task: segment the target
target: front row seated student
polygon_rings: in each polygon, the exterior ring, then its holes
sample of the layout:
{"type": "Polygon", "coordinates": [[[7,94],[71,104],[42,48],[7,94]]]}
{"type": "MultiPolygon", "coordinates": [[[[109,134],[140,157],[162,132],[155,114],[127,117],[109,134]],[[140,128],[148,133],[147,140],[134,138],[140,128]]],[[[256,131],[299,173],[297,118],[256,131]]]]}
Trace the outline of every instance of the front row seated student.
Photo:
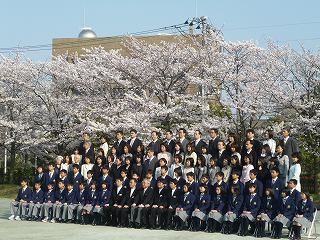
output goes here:
{"type": "Polygon", "coordinates": [[[255,221],[257,216],[260,209],[261,202],[260,197],[257,192],[258,185],[254,183],[250,183],[248,187],[249,194],[247,195],[245,200],[244,205],[243,211],[240,217],[240,225],[238,233],[239,236],[247,236],[248,234],[248,229],[250,223],[251,230],[250,234],[252,235],[254,233],[255,227],[255,221]]]}
{"type": "MultiPolygon", "coordinates": [[[[223,220],[223,216],[226,214],[227,200],[226,191],[225,191],[223,186],[221,184],[220,186],[216,186],[215,190],[215,194],[213,196],[210,211],[208,215],[207,226],[207,230],[210,234],[211,233],[218,231],[220,232],[221,228],[221,224],[223,220]]],[[[218,172],[216,175],[217,176],[218,172]]]]}
{"type": "Polygon", "coordinates": [[[197,231],[206,229],[205,228],[205,223],[206,219],[210,206],[211,201],[210,196],[208,193],[208,189],[206,185],[204,184],[200,184],[199,186],[199,190],[200,194],[196,197],[195,203],[194,210],[192,213],[192,223],[190,227],[192,231],[197,231]]]}
{"type": "Polygon", "coordinates": [[[174,219],[175,229],[179,231],[182,230],[183,224],[186,224],[186,221],[190,218],[193,208],[194,203],[196,198],[195,195],[190,192],[190,185],[191,184],[187,183],[183,186],[183,192],[184,194],[181,201],[179,205],[176,209],[176,213],[174,217],[174,219]]]}
{"type": "Polygon", "coordinates": [[[50,182],[52,183],[48,183],[46,187],[47,187],[48,191],[44,194],[44,201],[41,208],[41,214],[42,222],[48,222],[48,220],[51,220],[52,212],[52,207],[55,202],[55,191],[53,190],[54,188],[54,183],[50,182]]]}
{"type": "Polygon", "coordinates": [[[170,184],[170,189],[168,199],[168,207],[169,208],[165,209],[166,223],[166,228],[169,230],[173,228],[173,223],[172,225],[173,220],[173,217],[177,208],[181,201],[182,195],[182,191],[178,189],[178,183],[177,179],[171,179],[170,184]]]}
{"type": "Polygon", "coordinates": [[[101,184],[101,191],[98,197],[96,204],[93,209],[93,213],[94,217],[92,225],[100,225],[101,223],[105,223],[106,221],[104,217],[104,207],[108,207],[110,203],[111,195],[111,193],[108,188],[108,183],[107,181],[103,181],[101,184]]]}
{"type": "Polygon", "coordinates": [[[224,215],[222,228],[222,232],[226,234],[231,234],[236,227],[235,226],[235,222],[238,218],[240,216],[244,199],[242,195],[240,193],[240,188],[236,185],[231,185],[231,194],[228,199],[228,205],[226,214],[224,215]]]}
{"type": "Polygon", "coordinates": [[[90,187],[90,188],[87,193],[87,196],[86,203],[83,207],[81,213],[81,225],[85,225],[90,223],[93,219],[93,211],[94,207],[97,203],[99,194],[97,189],[97,185],[96,182],[92,181],[90,187]]]}
{"type": "Polygon", "coordinates": [[[42,204],[44,200],[44,193],[41,188],[42,184],[41,182],[36,182],[34,185],[34,190],[31,198],[29,203],[27,204],[23,204],[22,208],[25,213],[28,208],[27,220],[40,220],[40,212],[42,204]]]}
{"type": "Polygon", "coordinates": [[[28,187],[28,181],[27,179],[23,179],[20,181],[20,185],[21,187],[18,192],[16,199],[13,200],[10,204],[10,209],[11,215],[9,218],[9,220],[20,220],[25,217],[22,213],[22,206],[28,203],[32,197],[32,189],[28,187]]]}
{"type": "Polygon", "coordinates": [[[73,212],[69,212],[68,210],[70,205],[74,205],[77,204],[77,194],[73,188],[73,183],[68,183],[67,186],[67,191],[65,196],[65,200],[63,205],[62,208],[62,221],[65,222],[66,222],[73,218],[73,212]]]}
{"type": "Polygon", "coordinates": [[[302,226],[307,228],[311,227],[314,215],[314,207],[313,203],[310,199],[310,195],[304,192],[301,192],[301,200],[298,202],[296,214],[292,222],[292,239],[301,239],[301,230],[302,226]]]}
{"type": "Polygon", "coordinates": [[[295,215],[295,211],[296,207],[294,199],[290,194],[290,192],[288,189],[284,189],[281,193],[281,195],[282,199],[278,199],[280,200],[278,212],[276,216],[273,221],[273,225],[272,230],[271,237],[276,239],[280,239],[282,235],[282,230],[284,225],[285,226],[289,227],[295,215]]]}
{"type": "Polygon", "coordinates": [[[256,227],[255,231],[254,236],[258,238],[261,238],[266,236],[265,230],[266,226],[266,223],[272,223],[272,220],[275,218],[278,211],[279,206],[278,201],[280,201],[275,198],[272,188],[268,188],[265,190],[265,194],[262,199],[261,204],[260,210],[258,216],[257,215],[256,227]]]}
{"type": "Polygon", "coordinates": [[[52,207],[52,216],[51,223],[60,222],[62,221],[62,209],[63,205],[65,202],[66,191],[64,183],[64,181],[59,181],[58,184],[58,188],[55,194],[55,201],[52,207]]]}

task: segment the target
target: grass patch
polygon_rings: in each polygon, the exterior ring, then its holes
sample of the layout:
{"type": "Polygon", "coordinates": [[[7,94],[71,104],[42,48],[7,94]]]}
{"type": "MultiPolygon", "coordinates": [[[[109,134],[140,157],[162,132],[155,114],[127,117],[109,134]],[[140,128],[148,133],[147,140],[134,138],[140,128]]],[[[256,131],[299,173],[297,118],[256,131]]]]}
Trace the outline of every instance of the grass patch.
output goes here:
{"type": "Polygon", "coordinates": [[[316,194],[311,194],[312,198],[313,196],[313,201],[316,205],[320,206],[320,195],[316,194]]]}
{"type": "Polygon", "coordinates": [[[16,198],[18,192],[19,186],[20,185],[10,184],[0,184],[0,198],[7,198],[12,199],[16,198]]]}

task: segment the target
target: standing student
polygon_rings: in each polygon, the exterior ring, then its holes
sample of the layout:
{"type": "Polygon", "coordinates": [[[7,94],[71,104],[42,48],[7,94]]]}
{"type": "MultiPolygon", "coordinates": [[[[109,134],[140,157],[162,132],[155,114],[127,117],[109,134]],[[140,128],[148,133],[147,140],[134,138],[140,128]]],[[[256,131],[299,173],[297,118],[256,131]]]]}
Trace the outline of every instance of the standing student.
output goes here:
{"type": "MultiPolygon", "coordinates": [[[[192,143],[194,148],[197,155],[197,156],[201,155],[202,151],[202,147],[205,146],[207,146],[206,142],[202,139],[202,134],[200,130],[195,130],[194,135],[194,141],[192,143]]],[[[196,162],[196,159],[195,160],[196,162]]]]}
{"type": "Polygon", "coordinates": [[[53,164],[52,162],[48,164],[48,171],[49,172],[45,173],[44,178],[44,182],[46,187],[49,183],[54,183],[54,187],[55,186],[57,178],[58,178],[58,174],[55,171],[54,162],[53,164]]]}
{"type": "Polygon", "coordinates": [[[217,166],[217,159],[211,158],[210,160],[210,164],[208,169],[208,173],[210,180],[210,184],[213,185],[214,185],[216,181],[215,176],[217,172],[220,172],[220,168],[221,167],[217,166]]]}
{"type": "Polygon", "coordinates": [[[55,203],[55,196],[54,187],[53,183],[49,183],[47,186],[48,191],[44,193],[44,199],[43,203],[41,207],[40,214],[40,215],[42,219],[43,217],[42,222],[48,222],[50,215],[50,213],[52,209],[53,203],[55,203]]]}
{"type": "Polygon", "coordinates": [[[173,139],[173,132],[171,130],[167,130],[165,133],[165,138],[164,142],[167,146],[168,144],[168,152],[172,155],[174,153],[175,149],[175,141],[173,139]]]}
{"type": "Polygon", "coordinates": [[[293,165],[292,164],[292,154],[299,151],[298,143],[296,139],[290,136],[290,130],[289,128],[285,128],[282,130],[282,134],[283,138],[280,142],[280,145],[284,146],[284,155],[287,155],[289,158],[289,166],[293,165]]]}
{"type": "Polygon", "coordinates": [[[225,157],[223,161],[223,167],[221,168],[221,172],[225,173],[224,174],[224,179],[222,180],[226,183],[229,183],[229,181],[232,170],[231,166],[229,165],[230,161],[230,158],[229,157],[225,157]]]}
{"type": "Polygon", "coordinates": [[[226,152],[229,157],[230,157],[235,153],[239,154],[241,157],[241,154],[239,152],[239,146],[237,141],[237,137],[235,133],[232,132],[228,134],[228,140],[226,146],[226,152]],[[233,148],[234,150],[231,149],[233,148]]]}
{"type": "Polygon", "coordinates": [[[182,160],[181,162],[184,162],[185,158],[185,152],[181,143],[179,142],[178,141],[175,145],[175,150],[173,154],[173,156],[174,158],[179,155],[181,156],[182,160]]]}
{"type": "Polygon", "coordinates": [[[123,131],[119,130],[117,131],[116,132],[116,141],[113,146],[116,150],[116,155],[117,157],[121,157],[124,153],[124,146],[126,145],[126,141],[123,139],[124,135],[123,131]]]}
{"type": "MultiPolygon", "coordinates": [[[[261,154],[261,142],[255,139],[255,131],[252,129],[247,129],[246,132],[246,139],[243,144],[241,151],[241,155],[243,156],[244,155],[249,154],[252,152],[253,155],[257,156],[261,154]],[[252,146],[248,146],[249,143],[252,146]]],[[[256,163],[254,160],[253,164],[254,163],[256,163]]],[[[255,160],[255,157],[254,159],[255,160]]]]}
{"type": "Polygon", "coordinates": [[[172,229],[173,225],[173,217],[178,206],[181,200],[182,196],[182,191],[177,188],[178,181],[175,179],[171,179],[170,184],[170,189],[168,195],[168,206],[164,211],[165,220],[165,224],[164,224],[167,230],[168,230],[172,229]]]}
{"type": "Polygon", "coordinates": [[[101,156],[97,156],[99,157],[96,157],[95,163],[92,168],[93,176],[93,180],[97,182],[102,174],[102,168],[104,165],[103,161],[101,156]]]}
{"type": "Polygon", "coordinates": [[[278,160],[278,167],[280,171],[280,173],[279,177],[286,183],[288,182],[288,178],[289,164],[289,158],[288,156],[284,154],[284,150],[282,145],[278,145],[276,149],[276,156],[278,160]]]}
{"type": "Polygon", "coordinates": [[[288,186],[287,186],[290,192],[290,195],[294,200],[296,207],[298,203],[301,199],[301,195],[300,191],[297,190],[297,180],[295,179],[290,179],[288,183],[288,186]]]}
{"type": "MultiPolygon", "coordinates": [[[[28,207],[28,211],[27,220],[36,220],[40,218],[40,214],[41,206],[43,202],[44,198],[44,193],[41,188],[41,182],[36,182],[34,185],[35,190],[33,191],[32,196],[28,204],[24,204],[23,207],[24,208],[28,207]]],[[[23,212],[26,212],[26,209],[23,209],[23,212]]]]}
{"type": "Polygon", "coordinates": [[[281,196],[280,195],[282,191],[285,187],[285,184],[282,179],[279,178],[279,176],[280,172],[278,168],[274,167],[276,168],[271,169],[271,179],[267,180],[266,184],[266,188],[271,188],[273,192],[274,198],[276,199],[280,199],[281,196]]]}
{"type": "Polygon", "coordinates": [[[72,177],[70,182],[72,182],[75,190],[78,191],[79,191],[79,184],[83,181],[83,177],[80,173],[79,170],[80,172],[80,166],[78,164],[74,164],[73,167],[73,177],[72,177]]]}
{"type": "Polygon", "coordinates": [[[185,161],[187,161],[187,159],[191,160],[193,165],[194,166],[195,166],[197,159],[198,154],[196,153],[194,145],[191,143],[189,143],[186,148],[187,148],[185,156],[185,161]]]}
{"type": "Polygon", "coordinates": [[[230,191],[231,193],[228,198],[228,202],[227,211],[224,216],[223,219],[222,233],[227,234],[233,233],[232,232],[234,228],[234,223],[237,219],[241,213],[243,203],[244,199],[242,195],[241,196],[241,191],[239,187],[237,186],[231,186],[231,190],[230,191]]]}
{"type": "Polygon", "coordinates": [[[257,179],[257,175],[258,173],[256,169],[251,169],[249,175],[250,180],[245,184],[245,194],[246,196],[250,194],[249,192],[249,188],[250,184],[252,184],[256,185],[256,191],[257,195],[261,198],[263,194],[263,186],[262,182],[257,179]]]}
{"type": "Polygon", "coordinates": [[[138,146],[142,145],[142,141],[139,139],[138,139],[137,135],[138,135],[137,131],[135,129],[131,129],[130,132],[130,138],[127,142],[127,144],[129,144],[131,148],[131,154],[135,157],[138,153],[137,148],[138,150],[138,146]]]}
{"type": "Polygon", "coordinates": [[[195,174],[191,172],[190,171],[187,175],[187,179],[186,179],[190,186],[189,185],[190,189],[190,193],[191,193],[196,196],[198,196],[199,192],[199,183],[195,182],[195,174]]]}
{"type": "Polygon", "coordinates": [[[256,227],[254,236],[258,238],[265,237],[266,235],[265,231],[266,225],[266,223],[272,223],[272,219],[274,219],[275,218],[278,211],[278,205],[279,207],[278,201],[274,196],[273,192],[271,188],[267,188],[265,191],[265,195],[262,197],[261,206],[259,213],[257,217],[256,227]]]}
{"type": "Polygon", "coordinates": [[[183,224],[185,224],[187,220],[191,215],[193,210],[193,206],[196,198],[194,194],[190,193],[190,184],[186,183],[183,187],[183,197],[180,203],[176,209],[176,212],[174,218],[175,230],[179,230],[178,231],[182,230],[183,224]]]}
{"type": "Polygon", "coordinates": [[[111,197],[111,193],[108,188],[108,183],[105,181],[101,183],[101,190],[98,197],[96,204],[93,209],[93,220],[92,225],[101,225],[99,224],[104,223],[108,220],[105,219],[105,217],[109,218],[109,216],[104,216],[103,211],[104,213],[103,208],[109,206],[111,197]]]}
{"type": "Polygon", "coordinates": [[[223,216],[224,216],[226,212],[227,202],[226,192],[223,188],[222,186],[216,186],[214,192],[215,193],[212,197],[212,199],[210,211],[208,215],[208,219],[207,224],[208,224],[207,231],[210,233],[217,232],[215,231],[220,231],[221,227],[221,224],[223,220],[223,216]]]}
{"type": "Polygon", "coordinates": [[[240,225],[238,235],[241,236],[246,236],[248,235],[248,231],[249,223],[251,228],[250,234],[254,234],[255,225],[255,221],[259,211],[260,210],[261,200],[258,194],[257,193],[257,187],[258,186],[253,183],[249,183],[251,184],[248,186],[249,193],[246,197],[244,205],[244,208],[240,218],[240,225]]]}
{"type": "Polygon", "coordinates": [[[17,196],[10,204],[10,209],[11,215],[9,218],[9,220],[21,220],[21,218],[26,217],[22,215],[22,206],[27,203],[29,202],[32,197],[32,192],[31,188],[28,187],[28,181],[27,179],[23,179],[20,181],[20,185],[21,187],[18,192],[17,196]]]}
{"type": "Polygon", "coordinates": [[[160,146],[161,142],[159,138],[160,138],[160,133],[156,131],[152,131],[151,133],[151,137],[152,141],[148,144],[147,148],[150,149],[152,149],[155,155],[157,155],[160,151],[160,146]]]}
{"type": "Polygon", "coordinates": [[[218,151],[217,164],[221,169],[223,166],[223,161],[227,156],[228,158],[228,155],[226,150],[226,146],[224,142],[225,141],[220,140],[217,145],[218,151]]]}
{"type": "Polygon", "coordinates": [[[216,178],[216,182],[213,186],[213,188],[212,186],[213,191],[212,195],[214,196],[216,193],[215,189],[218,187],[221,187],[224,193],[227,194],[228,192],[228,184],[222,180],[224,180],[224,173],[222,172],[217,172],[215,178],[216,178]]]}
{"type": "Polygon", "coordinates": [[[200,182],[203,175],[208,173],[208,171],[205,157],[202,155],[200,155],[197,160],[197,165],[196,163],[195,169],[196,181],[199,182],[200,182]]]}
{"type": "Polygon", "coordinates": [[[160,146],[160,151],[157,155],[158,160],[159,159],[163,158],[166,159],[167,163],[167,164],[169,167],[172,163],[172,155],[169,151],[169,146],[165,143],[161,143],[160,146]]]}
{"type": "Polygon", "coordinates": [[[89,156],[85,156],[85,161],[83,162],[85,162],[81,167],[81,175],[83,176],[84,180],[85,180],[89,179],[87,177],[87,173],[90,169],[91,171],[93,167],[92,161],[89,156]]]}
{"type": "Polygon", "coordinates": [[[86,203],[83,207],[81,213],[81,224],[84,225],[92,223],[93,219],[93,210],[95,206],[96,206],[98,201],[99,193],[97,189],[97,185],[96,182],[92,182],[90,186],[90,188],[87,193],[87,196],[86,203]]]}
{"type": "Polygon", "coordinates": [[[187,179],[187,174],[190,173],[194,173],[194,166],[193,162],[194,164],[193,158],[186,158],[183,171],[183,178],[186,179],[187,179]]]}
{"type": "Polygon", "coordinates": [[[300,154],[298,153],[294,153],[291,155],[292,159],[292,164],[289,170],[289,174],[288,178],[289,180],[294,179],[297,181],[296,188],[299,191],[301,191],[300,177],[301,171],[300,158],[300,154]]]}
{"type": "Polygon", "coordinates": [[[190,141],[186,139],[187,135],[187,133],[186,129],[182,128],[181,127],[178,131],[178,142],[180,142],[182,146],[183,151],[186,152],[187,149],[187,145],[189,142],[190,141]]]}
{"type": "Polygon", "coordinates": [[[276,141],[272,138],[274,138],[274,134],[273,130],[269,129],[265,131],[265,140],[263,141],[263,145],[267,145],[269,146],[271,151],[271,155],[273,156],[275,155],[276,147],[276,141]]]}
{"type": "Polygon", "coordinates": [[[292,230],[292,239],[301,239],[301,228],[304,227],[309,229],[311,227],[314,216],[314,205],[310,198],[310,197],[309,193],[301,192],[301,200],[298,202],[296,214],[294,218],[293,217],[292,230]]]}
{"type": "Polygon", "coordinates": [[[273,221],[273,225],[271,237],[276,239],[280,239],[282,235],[282,230],[283,226],[290,226],[291,222],[295,215],[296,205],[294,199],[290,196],[290,192],[288,189],[284,189],[281,194],[282,199],[280,200],[279,209],[277,215],[274,219],[273,221]]]}
{"type": "Polygon", "coordinates": [[[177,181],[177,189],[181,191],[182,191],[184,184],[185,186],[186,180],[183,178],[182,174],[183,175],[182,169],[180,168],[176,168],[174,171],[174,179],[178,180],[177,181]]]}
{"type": "Polygon", "coordinates": [[[139,154],[138,153],[135,157],[134,163],[131,170],[131,174],[132,176],[135,172],[139,177],[140,180],[143,176],[142,177],[143,171],[143,155],[139,154]]]}
{"type": "Polygon", "coordinates": [[[244,184],[240,181],[239,176],[240,178],[240,172],[239,172],[235,170],[231,174],[231,181],[229,183],[229,190],[230,188],[230,191],[233,186],[238,187],[241,195],[244,193],[244,184]]]}
{"type": "Polygon", "coordinates": [[[209,195],[207,186],[204,184],[200,184],[199,187],[199,192],[200,194],[196,197],[194,209],[191,216],[192,216],[192,222],[190,230],[195,231],[204,230],[205,223],[206,219],[210,206],[210,195],[209,195]]]}
{"type": "Polygon", "coordinates": [[[109,146],[107,141],[108,139],[106,134],[102,134],[100,137],[100,147],[98,148],[103,149],[105,159],[107,157],[109,149],[109,146]]]}
{"type": "Polygon", "coordinates": [[[145,177],[149,169],[150,170],[151,170],[153,174],[154,174],[158,160],[157,159],[155,156],[155,153],[153,149],[151,148],[147,150],[147,152],[146,159],[143,164],[143,177],[145,177]]]}
{"type": "Polygon", "coordinates": [[[110,205],[111,207],[111,217],[112,215],[111,224],[112,226],[116,226],[120,225],[121,213],[122,203],[123,201],[125,196],[126,190],[123,185],[123,178],[120,178],[116,179],[116,186],[113,191],[111,197],[110,205]]]}
{"type": "Polygon", "coordinates": [[[36,173],[34,177],[34,183],[39,182],[41,183],[41,189],[44,191],[46,189],[45,182],[45,176],[43,168],[43,166],[39,165],[38,167],[37,165],[36,173]]]}

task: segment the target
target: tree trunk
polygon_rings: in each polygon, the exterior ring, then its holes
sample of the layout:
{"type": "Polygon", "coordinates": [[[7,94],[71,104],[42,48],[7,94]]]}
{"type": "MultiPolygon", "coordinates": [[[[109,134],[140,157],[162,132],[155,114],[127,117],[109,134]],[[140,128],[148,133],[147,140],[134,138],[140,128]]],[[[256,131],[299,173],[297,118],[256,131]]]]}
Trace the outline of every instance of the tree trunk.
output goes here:
{"type": "Polygon", "coordinates": [[[14,170],[16,163],[16,142],[12,142],[10,148],[10,157],[9,172],[10,176],[9,174],[9,182],[12,183],[13,183],[14,177],[14,170]]]}

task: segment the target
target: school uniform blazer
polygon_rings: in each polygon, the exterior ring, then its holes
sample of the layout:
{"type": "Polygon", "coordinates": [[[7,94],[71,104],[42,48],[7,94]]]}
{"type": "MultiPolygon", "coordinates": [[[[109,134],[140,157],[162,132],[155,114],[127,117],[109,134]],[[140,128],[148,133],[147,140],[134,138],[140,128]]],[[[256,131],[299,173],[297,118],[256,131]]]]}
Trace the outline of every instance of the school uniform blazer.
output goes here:
{"type": "Polygon", "coordinates": [[[276,217],[279,207],[279,201],[281,201],[274,198],[272,198],[268,199],[265,195],[262,199],[259,214],[263,213],[267,214],[270,219],[274,219],[276,217]]]}
{"type": "Polygon", "coordinates": [[[153,204],[154,194],[154,190],[150,187],[146,189],[145,193],[144,194],[144,189],[141,189],[139,195],[139,204],[147,205],[147,204],[151,205],[153,204]]]}
{"type": "Polygon", "coordinates": [[[283,180],[278,177],[276,181],[275,181],[273,185],[272,183],[272,179],[268,179],[266,183],[266,188],[270,188],[274,190],[273,191],[275,199],[279,199],[280,198],[280,194],[285,187],[285,182],[284,184],[283,180]]]}
{"type": "Polygon", "coordinates": [[[41,183],[41,187],[42,189],[46,187],[45,184],[45,173],[43,173],[40,177],[39,174],[36,174],[34,177],[34,182],[40,182],[41,183]]]}
{"type": "Polygon", "coordinates": [[[157,157],[154,156],[152,159],[146,159],[143,164],[143,176],[145,176],[148,170],[152,170],[153,174],[154,177],[154,175],[157,163],[158,162],[157,157]]]}
{"type": "Polygon", "coordinates": [[[136,188],[133,192],[131,196],[130,197],[131,189],[132,188],[128,188],[126,192],[126,194],[123,200],[122,206],[126,205],[131,206],[133,204],[134,204],[138,205],[139,201],[139,195],[140,191],[136,186],[136,188]]]}
{"type": "Polygon", "coordinates": [[[261,200],[258,194],[255,194],[255,195],[250,202],[251,195],[248,195],[246,198],[244,206],[244,211],[250,211],[252,216],[253,216],[255,219],[258,214],[261,206],[261,200]]]}
{"type": "Polygon", "coordinates": [[[55,198],[56,202],[64,203],[65,201],[66,191],[65,189],[61,191],[60,189],[57,189],[55,193],[55,198]]]}
{"type": "Polygon", "coordinates": [[[175,151],[175,146],[176,142],[172,139],[171,138],[170,142],[166,140],[163,142],[166,143],[168,145],[169,151],[167,152],[169,152],[173,155],[175,151]]]}
{"type": "Polygon", "coordinates": [[[125,189],[129,189],[130,188],[129,183],[130,183],[130,179],[127,177],[123,182],[123,188],[125,189]]]}
{"type": "Polygon", "coordinates": [[[117,190],[116,186],[113,190],[111,197],[111,200],[110,205],[116,205],[114,204],[121,205],[122,205],[123,201],[124,198],[126,193],[126,189],[123,187],[120,189],[118,193],[117,194],[117,190]]]}
{"type": "Polygon", "coordinates": [[[202,139],[199,139],[201,140],[197,143],[199,144],[196,144],[196,141],[193,141],[192,143],[195,148],[195,151],[198,157],[199,156],[202,154],[202,147],[207,147],[207,143],[202,139]]]}
{"type": "Polygon", "coordinates": [[[160,151],[160,147],[161,141],[158,139],[156,142],[152,141],[148,144],[147,148],[150,148],[154,150],[155,155],[157,155],[160,151]]]}
{"type": "Polygon", "coordinates": [[[98,204],[99,193],[96,189],[93,193],[92,190],[89,190],[87,193],[87,197],[86,204],[90,204],[90,205],[94,206],[98,204]]]}
{"type": "Polygon", "coordinates": [[[75,190],[73,190],[70,192],[67,191],[65,197],[65,203],[70,204],[75,204],[77,203],[77,199],[75,190]]]}
{"type": "Polygon", "coordinates": [[[182,195],[181,189],[180,191],[177,187],[173,194],[172,193],[172,189],[169,190],[168,195],[168,207],[170,207],[170,206],[174,209],[178,207],[179,203],[181,202],[181,198],[183,194],[182,195]]]}
{"type": "Polygon", "coordinates": [[[222,187],[223,190],[226,194],[228,191],[228,184],[226,183],[222,180],[221,184],[217,184],[219,183],[217,182],[213,185],[212,190],[213,195],[216,195],[216,189],[218,186],[222,187]]]}
{"type": "Polygon", "coordinates": [[[194,181],[190,186],[190,193],[191,193],[196,196],[199,195],[199,183],[198,183],[194,181]]]}
{"type": "Polygon", "coordinates": [[[183,152],[185,153],[187,149],[186,148],[189,142],[189,139],[188,141],[185,137],[185,140],[184,138],[182,142],[179,138],[177,142],[180,142],[181,143],[183,148],[183,152]]]}
{"type": "MultiPolygon", "coordinates": [[[[256,178],[253,184],[256,186],[257,193],[261,199],[262,195],[263,197],[263,185],[261,181],[257,179],[256,178]]],[[[252,182],[250,179],[249,181],[245,183],[245,195],[249,195],[249,186],[252,182]]]]}
{"type": "Polygon", "coordinates": [[[228,199],[228,211],[230,211],[237,215],[238,217],[242,211],[244,199],[242,195],[238,195],[234,200],[232,195],[230,195],[228,199]]]}
{"type": "Polygon", "coordinates": [[[103,191],[103,190],[99,192],[99,196],[97,201],[97,205],[102,206],[107,205],[105,204],[110,204],[111,196],[111,192],[108,190],[103,191]]]}
{"type": "Polygon", "coordinates": [[[74,175],[72,179],[71,180],[72,184],[73,183],[75,191],[76,190],[80,189],[79,188],[80,183],[83,181],[83,177],[79,172],[75,178],[74,175]]]}
{"type": "Polygon", "coordinates": [[[211,202],[211,198],[209,194],[205,194],[201,196],[201,194],[197,196],[196,199],[194,208],[196,209],[197,208],[202,212],[206,215],[210,207],[211,202]]]}
{"type": "Polygon", "coordinates": [[[66,176],[63,180],[59,177],[57,182],[62,181],[64,183],[65,187],[66,187],[69,182],[68,176],[67,178],[66,176]]]}
{"type": "Polygon", "coordinates": [[[307,219],[312,222],[314,213],[314,206],[312,201],[311,200],[307,200],[304,206],[303,204],[303,200],[301,200],[298,202],[297,209],[297,213],[298,215],[302,215],[307,219]]]}
{"type": "Polygon", "coordinates": [[[54,171],[51,178],[50,177],[49,173],[47,173],[49,172],[45,173],[44,178],[44,183],[46,187],[49,183],[53,183],[56,184],[56,181],[58,177],[59,177],[55,171],[54,171]]]}
{"type": "Polygon", "coordinates": [[[19,189],[17,196],[15,200],[16,201],[17,201],[23,200],[29,202],[32,197],[32,192],[31,188],[27,187],[22,193],[22,188],[19,189]]]}
{"type": "Polygon", "coordinates": [[[158,177],[157,181],[162,179],[166,181],[166,185],[165,188],[169,188],[170,186],[169,187],[170,181],[173,179],[168,175],[167,175],[163,178],[162,176],[158,177]]]}
{"type": "Polygon", "coordinates": [[[113,187],[113,178],[109,175],[105,177],[103,175],[99,177],[98,182],[98,188],[101,189],[101,186],[102,182],[107,182],[108,186],[108,188],[112,193],[113,187]]]}
{"type": "Polygon", "coordinates": [[[182,191],[184,184],[185,186],[186,180],[184,178],[180,177],[177,183],[177,189],[181,190],[182,191]]]}
{"type": "Polygon", "coordinates": [[[194,208],[193,208],[196,198],[195,194],[189,193],[187,197],[185,198],[183,194],[182,199],[178,207],[179,208],[184,208],[182,209],[188,213],[186,214],[190,215],[192,212],[194,208]]]}
{"type": "Polygon", "coordinates": [[[114,143],[113,147],[117,148],[116,149],[116,153],[117,157],[120,157],[123,153],[124,155],[124,146],[127,144],[125,140],[124,142],[123,138],[119,143],[118,140],[114,143]]]}
{"type": "Polygon", "coordinates": [[[88,192],[89,191],[85,190],[81,193],[81,191],[77,191],[76,197],[77,203],[78,203],[84,206],[85,205],[86,205],[87,200],[88,196],[88,192]]]}
{"type": "Polygon", "coordinates": [[[55,201],[55,191],[53,190],[50,191],[52,192],[47,191],[46,193],[45,191],[44,198],[44,203],[48,203],[49,202],[54,203],[55,201]]]}
{"type": "Polygon", "coordinates": [[[38,203],[42,204],[44,200],[44,193],[40,188],[40,191],[39,192],[33,191],[32,196],[33,197],[29,200],[32,201],[34,203],[38,203]]]}
{"type": "Polygon", "coordinates": [[[164,188],[160,191],[159,190],[159,189],[154,190],[154,198],[153,205],[155,205],[162,206],[166,208],[168,205],[168,189],[164,188]]]}
{"type": "Polygon", "coordinates": [[[212,157],[216,159],[218,158],[219,151],[217,146],[219,141],[220,141],[220,138],[216,137],[214,140],[212,139],[209,140],[208,151],[209,155],[210,153],[212,157]]]}
{"type": "Polygon", "coordinates": [[[298,190],[294,189],[290,195],[294,200],[295,204],[296,207],[301,199],[301,194],[298,190]]]}
{"type": "Polygon", "coordinates": [[[295,215],[296,209],[296,207],[295,202],[293,197],[289,196],[286,201],[284,205],[283,203],[283,199],[279,199],[279,201],[281,201],[278,213],[282,214],[291,221],[295,215]]]}
{"type": "MultiPolygon", "coordinates": [[[[133,143],[131,147],[131,154],[135,155],[136,153],[137,155],[137,147],[142,144],[142,141],[140,139],[136,138],[133,143]]],[[[131,140],[130,138],[127,142],[128,145],[130,145],[131,140]]]]}
{"type": "Polygon", "coordinates": [[[227,197],[225,196],[220,196],[214,195],[212,199],[211,205],[210,209],[212,210],[216,210],[223,215],[226,213],[227,199],[227,197]]]}
{"type": "Polygon", "coordinates": [[[238,187],[240,191],[240,195],[243,195],[244,193],[244,185],[240,180],[240,178],[237,183],[235,183],[232,181],[230,182],[229,187],[229,191],[231,191],[232,186],[234,186],[238,187]]]}

